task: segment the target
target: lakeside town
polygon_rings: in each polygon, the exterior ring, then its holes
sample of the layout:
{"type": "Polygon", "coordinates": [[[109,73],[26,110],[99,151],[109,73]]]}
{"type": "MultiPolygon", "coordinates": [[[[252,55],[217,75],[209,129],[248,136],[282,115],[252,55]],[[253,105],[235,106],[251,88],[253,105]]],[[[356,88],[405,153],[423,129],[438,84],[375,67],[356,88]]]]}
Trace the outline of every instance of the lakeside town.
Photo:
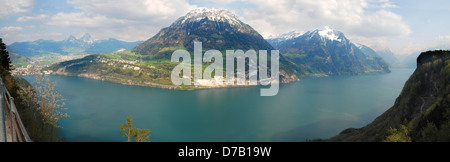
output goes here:
{"type": "Polygon", "coordinates": [[[42,73],[47,74],[51,74],[48,72],[42,72],[41,70],[44,68],[50,66],[48,65],[33,65],[32,64],[22,67],[14,67],[11,73],[14,76],[25,76],[29,75],[42,74],[42,73]]]}
{"type": "Polygon", "coordinates": [[[23,76],[39,74],[47,74],[45,75],[51,74],[51,71],[42,71],[42,69],[48,67],[53,64],[65,61],[81,58],[87,56],[87,54],[73,54],[65,55],[57,54],[54,54],[50,55],[46,55],[37,57],[33,57],[29,58],[29,60],[25,65],[21,66],[15,66],[13,61],[13,67],[11,73],[14,76],[23,76]]]}

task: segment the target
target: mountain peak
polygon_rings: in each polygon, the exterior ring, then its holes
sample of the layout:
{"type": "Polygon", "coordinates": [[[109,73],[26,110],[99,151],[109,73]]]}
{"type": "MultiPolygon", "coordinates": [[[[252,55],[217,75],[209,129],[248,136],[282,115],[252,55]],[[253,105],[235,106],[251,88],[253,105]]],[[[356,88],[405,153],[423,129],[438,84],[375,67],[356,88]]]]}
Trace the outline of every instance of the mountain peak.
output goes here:
{"type": "Polygon", "coordinates": [[[292,30],[294,31],[290,31],[290,32],[279,35],[277,38],[285,40],[288,40],[296,38],[304,34],[304,32],[296,31],[298,30],[292,30]]]}
{"type": "Polygon", "coordinates": [[[88,43],[93,43],[94,41],[89,33],[85,33],[82,37],[78,38],[82,41],[88,43]]]}
{"type": "Polygon", "coordinates": [[[192,10],[186,14],[186,16],[180,18],[181,22],[181,23],[190,22],[195,22],[200,21],[206,19],[213,21],[226,22],[232,24],[242,24],[241,22],[235,14],[225,9],[215,8],[198,8],[193,10],[192,10]]]}
{"type": "Polygon", "coordinates": [[[279,35],[267,37],[267,39],[266,39],[273,47],[278,48],[278,45],[282,44],[282,42],[291,40],[299,37],[303,35],[305,33],[300,31],[294,30],[287,33],[284,33],[279,35]]]}
{"type": "Polygon", "coordinates": [[[69,42],[75,42],[77,40],[75,36],[71,35],[64,41],[69,42]]]}
{"type": "Polygon", "coordinates": [[[343,40],[339,38],[342,33],[342,32],[335,30],[328,26],[324,26],[326,27],[322,30],[318,30],[318,33],[320,36],[329,40],[341,42],[343,40]]]}
{"type": "Polygon", "coordinates": [[[364,45],[359,43],[353,43],[356,47],[360,49],[364,47],[364,45]]]}
{"type": "Polygon", "coordinates": [[[84,33],[82,37],[79,39],[90,39],[91,37],[92,36],[88,33],[84,33]]]}
{"type": "Polygon", "coordinates": [[[75,36],[71,35],[67,38],[67,40],[71,40],[76,39],[75,36]]]}

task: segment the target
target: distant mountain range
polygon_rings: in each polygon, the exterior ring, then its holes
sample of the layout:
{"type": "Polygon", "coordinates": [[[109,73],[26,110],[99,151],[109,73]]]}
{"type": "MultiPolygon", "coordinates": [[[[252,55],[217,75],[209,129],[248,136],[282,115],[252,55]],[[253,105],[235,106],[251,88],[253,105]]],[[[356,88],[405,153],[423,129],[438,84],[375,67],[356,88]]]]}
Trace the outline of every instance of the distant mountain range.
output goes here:
{"type": "Polygon", "coordinates": [[[6,50],[8,51],[10,58],[10,59],[12,63],[15,67],[20,67],[28,64],[31,60],[30,58],[23,56],[18,53],[14,50],[12,49],[8,46],[6,46],[6,50]]]}
{"type": "Polygon", "coordinates": [[[109,53],[115,51],[122,48],[130,49],[135,47],[141,41],[135,42],[126,42],[111,38],[106,40],[95,40],[89,35],[91,34],[86,33],[81,37],[77,39],[76,37],[70,36],[66,39],[61,41],[43,40],[30,41],[26,42],[16,42],[9,45],[9,48],[15,51],[15,53],[19,54],[23,56],[28,57],[40,56],[50,54],[59,54],[63,55],[74,54],[86,54],[109,53]]]}
{"type": "Polygon", "coordinates": [[[381,50],[376,52],[379,56],[383,58],[388,65],[392,67],[398,66],[399,62],[398,58],[395,55],[395,54],[388,49],[384,49],[386,50],[381,50]]]}
{"type": "Polygon", "coordinates": [[[376,52],[372,49],[362,44],[358,43],[354,43],[355,46],[362,52],[367,55],[369,55],[373,57],[377,57],[385,59],[382,57],[376,52]]]}
{"type": "MultiPolygon", "coordinates": [[[[375,51],[363,45],[357,44],[356,45],[346,38],[342,32],[326,27],[325,29],[319,30],[309,31],[297,37],[291,36],[271,39],[267,40],[274,46],[281,51],[279,52],[295,64],[300,76],[316,76],[339,75],[353,75],[362,74],[385,73],[390,71],[387,65],[380,56],[377,55],[375,51]]],[[[297,33],[292,33],[289,35],[294,35],[297,33]]]]}

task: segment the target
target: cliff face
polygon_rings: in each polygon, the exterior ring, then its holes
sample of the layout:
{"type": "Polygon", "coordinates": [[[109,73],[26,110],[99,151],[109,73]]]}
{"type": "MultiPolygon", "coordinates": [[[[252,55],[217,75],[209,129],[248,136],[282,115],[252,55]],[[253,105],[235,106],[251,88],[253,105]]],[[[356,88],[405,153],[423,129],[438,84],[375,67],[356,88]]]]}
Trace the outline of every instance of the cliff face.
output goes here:
{"type": "Polygon", "coordinates": [[[417,59],[417,68],[405,84],[404,88],[392,107],[385,112],[368,125],[360,129],[350,128],[343,131],[338,135],[328,140],[331,141],[384,141],[390,135],[389,128],[399,128],[406,125],[407,131],[407,135],[413,141],[450,141],[450,88],[449,84],[450,76],[450,51],[429,51],[421,54],[417,59]]]}

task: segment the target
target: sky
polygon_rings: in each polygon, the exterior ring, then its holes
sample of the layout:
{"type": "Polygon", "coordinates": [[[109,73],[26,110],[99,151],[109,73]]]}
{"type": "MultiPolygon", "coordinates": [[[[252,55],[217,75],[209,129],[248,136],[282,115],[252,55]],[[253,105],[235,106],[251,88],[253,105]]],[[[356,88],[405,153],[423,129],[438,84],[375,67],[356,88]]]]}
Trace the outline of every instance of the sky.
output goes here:
{"type": "Polygon", "coordinates": [[[237,15],[244,22],[251,26],[266,38],[272,37],[295,30],[299,32],[304,32],[317,29],[322,29],[326,26],[341,31],[353,42],[360,43],[377,50],[389,49],[399,55],[406,55],[422,50],[439,48],[444,49],[450,49],[450,1],[446,0],[311,0],[224,0],[220,1],[208,0],[73,0],[0,0],[0,36],[7,45],[15,42],[32,41],[40,39],[53,40],[62,40],[72,35],[79,37],[85,33],[90,33],[94,39],[103,39],[114,38],[126,41],[146,40],[156,34],[160,29],[168,26],[177,19],[193,9],[201,7],[212,7],[228,9],[237,15]]]}

